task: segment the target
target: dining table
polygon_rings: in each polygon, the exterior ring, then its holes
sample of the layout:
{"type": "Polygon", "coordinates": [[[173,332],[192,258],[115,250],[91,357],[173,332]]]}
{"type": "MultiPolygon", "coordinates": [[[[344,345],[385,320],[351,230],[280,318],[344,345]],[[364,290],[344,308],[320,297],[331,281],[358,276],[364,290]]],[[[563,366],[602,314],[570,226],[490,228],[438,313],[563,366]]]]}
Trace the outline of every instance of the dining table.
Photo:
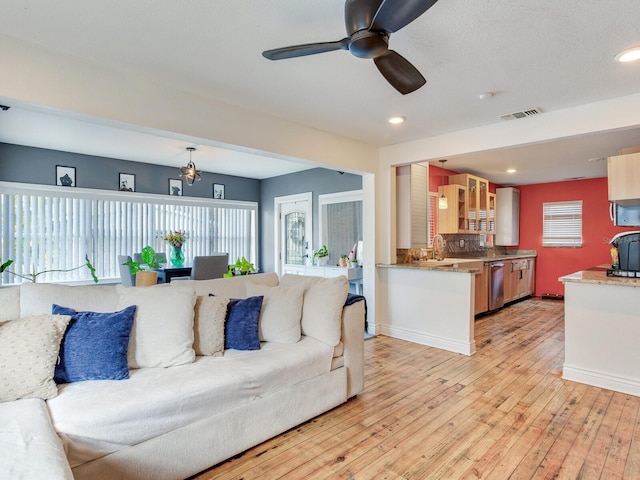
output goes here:
{"type": "Polygon", "coordinates": [[[176,266],[168,264],[157,269],[158,273],[159,283],[170,283],[173,278],[180,277],[190,277],[192,269],[193,268],[189,265],[176,266]]]}

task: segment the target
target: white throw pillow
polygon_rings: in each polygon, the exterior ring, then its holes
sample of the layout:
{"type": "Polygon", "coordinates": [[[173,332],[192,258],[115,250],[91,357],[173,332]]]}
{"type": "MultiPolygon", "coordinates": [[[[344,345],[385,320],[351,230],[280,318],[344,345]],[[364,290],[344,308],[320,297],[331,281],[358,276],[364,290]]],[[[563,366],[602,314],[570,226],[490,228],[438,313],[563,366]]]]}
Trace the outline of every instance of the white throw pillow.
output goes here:
{"type": "Polygon", "coordinates": [[[280,281],[280,286],[287,287],[299,287],[304,288],[304,295],[302,312],[301,331],[303,335],[307,335],[317,339],[331,346],[337,346],[341,338],[341,326],[342,312],[348,293],[348,279],[344,276],[329,278],[315,277],[285,274],[280,281]]]}
{"type": "Polygon", "coordinates": [[[117,310],[133,305],[137,307],[130,339],[128,354],[129,368],[158,367],[175,366],[193,362],[196,357],[193,349],[194,337],[194,308],[196,297],[194,289],[180,288],[140,287],[130,288],[116,285],[119,297],[117,310]]]}
{"type": "Polygon", "coordinates": [[[270,287],[262,285],[247,283],[247,296],[264,296],[259,321],[259,337],[261,341],[280,343],[296,343],[300,340],[301,332],[301,320],[304,289],[297,287],[270,287]]]}
{"type": "Polygon", "coordinates": [[[71,317],[66,315],[54,315],[49,314],[28,317],[6,322],[0,326],[0,402],[9,401],[25,398],[35,398],[48,399],[57,396],[58,392],[57,387],[53,379],[56,362],[58,357],[60,344],[71,317]]]}
{"type": "Polygon", "coordinates": [[[222,356],[224,352],[224,340],[225,322],[229,300],[227,297],[208,296],[198,296],[196,300],[194,322],[194,348],[196,355],[222,356]]]}

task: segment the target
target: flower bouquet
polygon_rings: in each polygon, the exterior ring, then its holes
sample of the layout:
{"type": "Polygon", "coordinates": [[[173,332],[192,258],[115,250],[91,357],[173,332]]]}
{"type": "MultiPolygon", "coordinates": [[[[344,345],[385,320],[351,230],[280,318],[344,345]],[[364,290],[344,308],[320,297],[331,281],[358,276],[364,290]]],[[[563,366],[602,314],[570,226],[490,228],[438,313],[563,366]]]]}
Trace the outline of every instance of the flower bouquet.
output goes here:
{"type": "Polygon", "coordinates": [[[182,246],[188,237],[187,232],[180,230],[176,230],[171,232],[170,232],[164,237],[164,241],[168,242],[171,246],[170,259],[171,263],[175,266],[182,266],[185,259],[184,254],[182,251],[182,246]]]}

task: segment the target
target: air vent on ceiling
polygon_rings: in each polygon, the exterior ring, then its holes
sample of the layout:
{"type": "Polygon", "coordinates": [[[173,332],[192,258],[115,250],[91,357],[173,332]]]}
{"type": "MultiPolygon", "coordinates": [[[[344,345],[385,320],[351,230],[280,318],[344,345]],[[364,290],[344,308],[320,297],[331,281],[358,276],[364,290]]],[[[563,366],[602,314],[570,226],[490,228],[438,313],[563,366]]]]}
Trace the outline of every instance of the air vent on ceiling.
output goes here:
{"type": "Polygon", "coordinates": [[[511,120],[529,117],[543,113],[542,108],[536,108],[515,112],[509,114],[501,115],[501,119],[506,120],[511,120]]]}

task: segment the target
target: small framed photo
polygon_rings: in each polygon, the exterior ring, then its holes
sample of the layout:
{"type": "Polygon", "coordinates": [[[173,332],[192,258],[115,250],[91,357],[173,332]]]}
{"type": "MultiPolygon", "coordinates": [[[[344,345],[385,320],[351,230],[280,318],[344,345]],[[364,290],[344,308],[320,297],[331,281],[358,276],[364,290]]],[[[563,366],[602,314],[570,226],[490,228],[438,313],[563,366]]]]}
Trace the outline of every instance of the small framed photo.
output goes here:
{"type": "Polygon", "coordinates": [[[119,191],[135,192],[135,174],[119,173],[119,191]]]}
{"type": "Polygon", "coordinates": [[[183,192],[183,183],[181,179],[169,179],[169,195],[176,196],[182,196],[183,192]]]}
{"type": "Polygon", "coordinates": [[[76,167],[71,167],[56,165],[56,185],[61,186],[76,187],[76,167]]]}
{"type": "Polygon", "coordinates": [[[216,199],[225,199],[225,185],[223,184],[213,184],[213,198],[216,199]]]}

